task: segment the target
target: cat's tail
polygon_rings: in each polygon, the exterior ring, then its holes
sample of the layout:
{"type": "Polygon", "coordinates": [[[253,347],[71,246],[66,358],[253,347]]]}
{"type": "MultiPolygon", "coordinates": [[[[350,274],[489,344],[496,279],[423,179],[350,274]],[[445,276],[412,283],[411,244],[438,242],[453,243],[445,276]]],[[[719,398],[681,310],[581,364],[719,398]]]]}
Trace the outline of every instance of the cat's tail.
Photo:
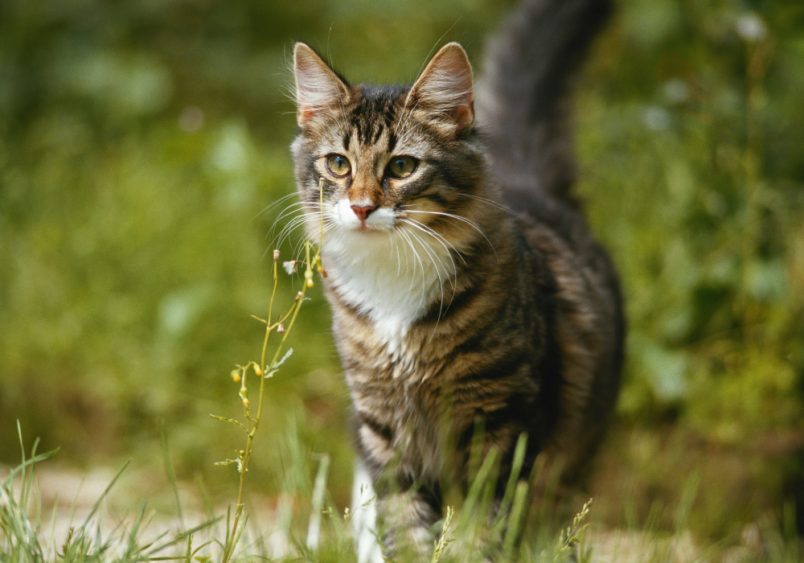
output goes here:
{"type": "Polygon", "coordinates": [[[572,137],[568,122],[570,87],[575,74],[584,59],[592,40],[612,11],[611,0],[524,0],[520,6],[508,17],[488,45],[484,78],[479,85],[477,95],[478,118],[497,172],[510,198],[532,200],[535,188],[573,203],[571,189],[576,175],[572,137]]]}

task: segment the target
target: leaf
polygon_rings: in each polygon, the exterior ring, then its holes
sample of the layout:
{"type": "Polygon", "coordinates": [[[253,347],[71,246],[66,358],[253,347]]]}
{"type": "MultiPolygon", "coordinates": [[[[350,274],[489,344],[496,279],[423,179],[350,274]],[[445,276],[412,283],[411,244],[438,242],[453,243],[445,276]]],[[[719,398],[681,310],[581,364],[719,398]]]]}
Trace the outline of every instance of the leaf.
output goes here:
{"type": "Polygon", "coordinates": [[[227,422],[241,427],[244,431],[249,432],[245,425],[241,422],[237,420],[221,416],[210,414],[211,417],[215,419],[223,422],[227,422]]]}
{"type": "Polygon", "coordinates": [[[293,352],[293,348],[290,348],[280,360],[272,364],[269,369],[266,369],[266,373],[264,377],[269,378],[273,376],[277,372],[279,367],[286,362],[293,352]]]}
{"type": "Polygon", "coordinates": [[[240,459],[225,459],[227,460],[217,462],[213,462],[215,466],[226,466],[230,465],[235,464],[238,466],[238,471],[241,471],[242,467],[242,460],[240,459]]]}

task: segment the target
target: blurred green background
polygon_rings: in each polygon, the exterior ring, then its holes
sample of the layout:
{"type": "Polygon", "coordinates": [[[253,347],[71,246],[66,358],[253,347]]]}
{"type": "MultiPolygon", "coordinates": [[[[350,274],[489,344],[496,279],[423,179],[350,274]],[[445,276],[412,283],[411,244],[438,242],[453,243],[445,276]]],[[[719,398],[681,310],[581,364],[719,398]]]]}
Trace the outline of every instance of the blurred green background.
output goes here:
{"type": "MultiPolygon", "coordinates": [[[[250,316],[267,314],[273,241],[287,220],[278,218],[293,199],[271,206],[294,189],[288,148],[295,126],[288,66],[294,40],[306,40],[323,52],[353,81],[412,81],[434,48],[452,39],[462,43],[479,67],[484,39],[514,2],[485,0],[430,1],[307,0],[303,2],[180,0],[4,0],[0,5],[0,463],[12,464],[20,455],[15,421],[19,419],[28,446],[38,435],[46,448],[61,447],[60,463],[81,468],[117,464],[130,456],[143,471],[160,468],[159,425],[164,425],[180,479],[203,476],[216,498],[231,500],[235,471],[212,466],[241,446],[237,429],[208,418],[209,413],[236,417],[241,411],[230,369],[258,357],[263,331],[250,316]]],[[[796,507],[804,524],[804,61],[804,5],[798,0],[625,0],[595,48],[575,97],[578,149],[589,218],[621,268],[630,322],[627,369],[617,418],[591,489],[602,501],[596,515],[613,526],[647,518],[656,501],[671,508],[685,492],[695,495],[694,522],[699,534],[717,537],[759,518],[779,519],[784,507],[796,507]]],[[[340,502],[349,497],[352,452],[348,398],[330,332],[327,306],[318,287],[290,342],[297,352],[268,386],[267,411],[250,472],[251,486],[271,496],[282,489],[294,442],[304,458],[321,451],[333,456],[331,489],[340,502]]],[[[283,276],[278,299],[287,304],[301,280],[283,276]]],[[[288,259],[302,238],[297,230],[281,250],[288,259]]]]}

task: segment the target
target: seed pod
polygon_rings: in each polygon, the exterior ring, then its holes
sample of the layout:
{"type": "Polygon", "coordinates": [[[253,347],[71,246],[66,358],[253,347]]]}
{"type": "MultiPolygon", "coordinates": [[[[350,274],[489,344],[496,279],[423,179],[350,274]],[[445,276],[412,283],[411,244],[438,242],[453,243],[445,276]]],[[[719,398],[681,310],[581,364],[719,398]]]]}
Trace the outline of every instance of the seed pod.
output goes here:
{"type": "Polygon", "coordinates": [[[273,258],[276,263],[279,259],[280,255],[280,250],[276,249],[273,252],[273,258]]]}

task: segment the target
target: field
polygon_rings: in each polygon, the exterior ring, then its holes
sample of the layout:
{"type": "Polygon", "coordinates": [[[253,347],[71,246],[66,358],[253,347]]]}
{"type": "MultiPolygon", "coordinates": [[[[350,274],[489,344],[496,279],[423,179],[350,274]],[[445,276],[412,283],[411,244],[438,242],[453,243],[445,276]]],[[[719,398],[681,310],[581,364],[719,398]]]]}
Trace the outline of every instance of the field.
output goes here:
{"type": "MultiPolygon", "coordinates": [[[[309,40],[353,81],[412,81],[432,50],[450,39],[462,42],[480,72],[484,40],[513,2],[316,0],[301,2],[6,1],[0,4],[0,465],[1,480],[31,452],[60,451],[40,466],[42,488],[31,485],[30,513],[10,515],[11,498],[23,503],[21,474],[0,503],[0,560],[23,552],[10,522],[46,528],[60,521],[59,551],[69,528],[69,514],[82,474],[92,495],[76,504],[76,514],[102,498],[86,532],[93,537],[98,521],[110,536],[121,515],[152,514],[157,532],[188,529],[238,502],[237,466],[215,466],[246,447],[240,428],[209,417],[243,418],[242,398],[230,372],[260,357],[265,326],[251,316],[266,318],[270,304],[274,247],[288,260],[304,248],[301,230],[283,235],[294,188],[289,150],[295,124],[288,66],[293,40],[309,40]],[[106,497],[102,491],[125,463],[129,463],[106,497]]],[[[595,44],[574,100],[582,194],[591,223],[622,272],[629,321],[628,358],[618,413],[588,488],[569,503],[573,515],[593,496],[584,542],[599,556],[620,541],[645,561],[798,561],[804,520],[804,156],[804,9],[799,0],[621,0],[614,20],[595,44]]],[[[306,544],[309,521],[324,509],[321,549],[304,555],[322,560],[349,559],[343,512],[349,506],[353,456],[348,397],[330,332],[328,307],[316,283],[285,345],[294,352],[265,385],[265,404],[246,479],[245,504],[252,517],[237,556],[275,553],[258,540],[306,544]],[[314,483],[325,458],[327,479],[314,483]]],[[[456,499],[456,539],[443,556],[458,561],[471,541],[470,524],[456,499]]],[[[534,534],[533,559],[562,549],[557,525],[534,534]]],[[[275,301],[284,312],[305,279],[280,272],[275,301]]],[[[227,543],[222,521],[194,538],[194,547],[203,533],[227,543]]],[[[158,556],[186,554],[187,537],[180,541],[158,556]]],[[[224,549],[205,548],[216,561],[224,549]]],[[[150,539],[137,531],[138,549],[150,539]]]]}

